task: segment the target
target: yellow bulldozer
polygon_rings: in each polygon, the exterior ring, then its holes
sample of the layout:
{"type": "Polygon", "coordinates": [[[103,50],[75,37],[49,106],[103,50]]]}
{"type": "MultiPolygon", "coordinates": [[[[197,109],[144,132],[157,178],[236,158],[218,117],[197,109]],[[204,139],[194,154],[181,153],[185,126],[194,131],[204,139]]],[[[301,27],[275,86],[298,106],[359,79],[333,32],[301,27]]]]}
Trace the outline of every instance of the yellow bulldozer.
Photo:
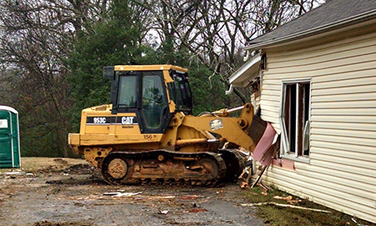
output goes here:
{"type": "Polygon", "coordinates": [[[267,124],[255,115],[252,105],[248,103],[243,106],[231,109],[223,109],[213,112],[204,112],[197,116],[192,116],[192,95],[188,78],[188,70],[181,67],[170,65],[119,65],[104,68],[104,77],[112,80],[110,98],[111,104],[92,107],[82,110],[80,132],[68,134],[68,141],[71,148],[76,154],[83,154],[86,160],[96,167],[100,168],[105,181],[112,184],[169,183],[212,186],[227,180],[234,180],[243,171],[246,156],[254,150],[255,146],[260,139],[267,124]],[[236,117],[229,116],[234,111],[241,111],[240,116],[236,117]]]}

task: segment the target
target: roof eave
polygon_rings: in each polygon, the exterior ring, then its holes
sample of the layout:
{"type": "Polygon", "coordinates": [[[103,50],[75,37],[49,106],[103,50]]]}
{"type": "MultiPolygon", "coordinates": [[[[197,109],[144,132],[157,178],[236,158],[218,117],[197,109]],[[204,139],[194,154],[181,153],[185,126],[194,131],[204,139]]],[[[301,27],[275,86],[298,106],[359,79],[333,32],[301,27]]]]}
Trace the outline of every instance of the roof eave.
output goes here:
{"type": "Polygon", "coordinates": [[[233,85],[235,87],[243,87],[247,86],[249,82],[253,81],[255,77],[257,77],[261,60],[261,55],[257,54],[250,59],[245,63],[236,71],[229,77],[229,83],[233,85]]]}

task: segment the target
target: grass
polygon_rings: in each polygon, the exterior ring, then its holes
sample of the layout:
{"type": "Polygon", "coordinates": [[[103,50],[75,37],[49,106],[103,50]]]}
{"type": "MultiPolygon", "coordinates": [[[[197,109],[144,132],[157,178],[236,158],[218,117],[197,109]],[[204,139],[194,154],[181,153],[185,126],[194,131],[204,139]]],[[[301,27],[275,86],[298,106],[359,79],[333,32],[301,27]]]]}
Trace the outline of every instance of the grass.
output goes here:
{"type": "Polygon", "coordinates": [[[294,203],[292,205],[315,209],[318,209],[330,211],[330,213],[314,212],[316,211],[297,209],[286,207],[281,207],[273,205],[266,205],[258,206],[257,215],[264,219],[265,225],[274,226],[300,225],[309,226],[349,226],[376,226],[376,225],[353,217],[349,215],[336,211],[315,203],[296,197],[275,189],[269,190],[266,195],[261,187],[254,187],[256,188],[244,190],[244,195],[249,199],[250,203],[272,202],[284,204],[294,203]],[[275,197],[282,197],[285,199],[276,199],[275,197]]]}
{"type": "Polygon", "coordinates": [[[86,160],[81,159],[69,158],[57,158],[37,157],[22,157],[21,160],[21,168],[16,168],[10,169],[8,168],[0,169],[0,173],[2,173],[12,171],[19,171],[30,172],[34,173],[39,171],[48,170],[59,170],[67,168],[73,165],[82,164],[87,164],[86,160]]]}

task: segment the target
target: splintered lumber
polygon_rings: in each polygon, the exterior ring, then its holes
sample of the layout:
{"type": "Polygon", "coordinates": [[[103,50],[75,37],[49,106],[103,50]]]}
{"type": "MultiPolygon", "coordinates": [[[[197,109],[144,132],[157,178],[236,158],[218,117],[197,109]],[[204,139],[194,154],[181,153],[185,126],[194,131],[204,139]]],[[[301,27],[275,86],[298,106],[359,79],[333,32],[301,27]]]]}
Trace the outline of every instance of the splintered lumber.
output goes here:
{"type": "Polygon", "coordinates": [[[320,209],[306,208],[308,207],[296,206],[287,204],[283,204],[274,202],[263,202],[259,203],[249,203],[241,204],[241,206],[246,207],[262,206],[265,205],[272,205],[282,207],[292,208],[299,209],[307,210],[311,211],[327,213],[331,213],[331,211],[324,210],[320,209]]]}

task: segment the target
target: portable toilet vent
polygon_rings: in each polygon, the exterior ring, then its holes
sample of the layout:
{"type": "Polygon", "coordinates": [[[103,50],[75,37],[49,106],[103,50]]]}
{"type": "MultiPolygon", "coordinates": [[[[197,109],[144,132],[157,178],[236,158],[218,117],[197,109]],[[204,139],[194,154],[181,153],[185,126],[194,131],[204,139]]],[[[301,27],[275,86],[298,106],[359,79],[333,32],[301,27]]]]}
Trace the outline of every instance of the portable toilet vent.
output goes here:
{"type": "Polygon", "coordinates": [[[20,148],[19,129],[18,112],[13,108],[6,106],[0,105],[0,168],[13,168],[21,166],[20,153],[20,148]]]}

